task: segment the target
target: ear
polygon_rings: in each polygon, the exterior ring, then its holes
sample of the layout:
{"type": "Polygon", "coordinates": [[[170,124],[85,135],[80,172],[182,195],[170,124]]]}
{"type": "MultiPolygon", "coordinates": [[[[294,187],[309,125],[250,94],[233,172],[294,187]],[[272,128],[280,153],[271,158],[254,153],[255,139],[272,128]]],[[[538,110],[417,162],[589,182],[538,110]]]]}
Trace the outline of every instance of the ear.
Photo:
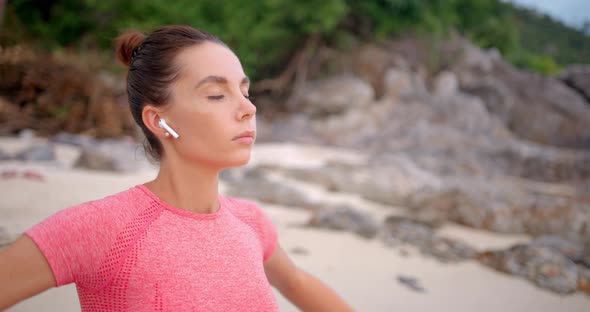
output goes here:
{"type": "Polygon", "coordinates": [[[165,134],[166,130],[160,127],[158,123],[161,117],[161,112],[159,108],[152,105],[147,105],[143,107],[142,115],[142,119],[145,126],[158,138],[162,140],[166,138],[165,134]]]}

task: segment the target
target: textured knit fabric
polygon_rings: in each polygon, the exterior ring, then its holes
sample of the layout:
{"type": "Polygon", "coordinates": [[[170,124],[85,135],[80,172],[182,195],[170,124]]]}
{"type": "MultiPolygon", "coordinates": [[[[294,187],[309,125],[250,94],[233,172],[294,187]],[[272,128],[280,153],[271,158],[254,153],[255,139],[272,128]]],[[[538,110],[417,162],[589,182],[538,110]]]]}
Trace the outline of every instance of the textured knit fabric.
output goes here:
{"type": "Polygon", "coordinates": [[[276,299],[264,273],[263,263],[273,252],[277,245],[277,234],[276,229],[261,209],[253,202],[235,198],[219,196],[220,207],[217,212],[209,214],[194,213],[171,206],[161,200],[143,185],[138,185],[123,192],[68,208],[56,213],[25,232],[38,246],[46,258],[53,272],[58,286],[76,282],[82,311],[279,311],[276,299]]]}

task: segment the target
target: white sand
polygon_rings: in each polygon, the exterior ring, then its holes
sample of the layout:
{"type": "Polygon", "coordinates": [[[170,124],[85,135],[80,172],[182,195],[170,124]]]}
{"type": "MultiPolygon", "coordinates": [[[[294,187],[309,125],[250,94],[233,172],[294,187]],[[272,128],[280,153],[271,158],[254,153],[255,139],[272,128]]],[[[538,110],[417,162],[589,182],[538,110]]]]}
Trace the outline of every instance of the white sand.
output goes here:
{"type": "MultiPolygon", "coordinates": [[[[359,311],[551,311],[590,311],[590,296],[580,294],[560,296],[538,288],[528,281],[495,272],[474,262],[458,264],[444,264],[425,257],[409,247],[405,248],[409,255],[403,256],[398,249],[387,248],[377,240],[366,240],[351,234],[304,228],[300,227],[309,217],[306,211],[286,207],[263,205],[278,228],[281,244],[299,266],[315,275],[335,289],[359,311]],[[409,290],[397,281],[398,274],[416,278],[426,292],[420,293],[409,290]],[[307,254],[294,253],[292,248],[303,248],[307,254]]],[[[135,174],[117,174],[89,171],[60,169],[52,166],[14,162],[0,162],[0,170],[13,169],[21,170],[34,169],[44,174],[46,182],[38,182],[21,179],[0,180],[0,226],[7,228],[10,232],[21,232],[59,209],[85,201],[102,197],[149,180],[155,176],[156,170],[148,170],[135,174]]],[[[319,147],[300,147],[293,145],[258,145],[252,162],[264,163],[280,161],[280,165],[297,166],[318,166],[328,158],[346,154],[338,151],[326,155],[319,147]]],[[[79,311],[75,287],[68,286],[48,291],[8,309],[9,312],[52,311],[79,311]]],[[[450,225],[442,229],[442,234],[463,240],[480,248],[502,248],[527,239],[525,235],[500,235],[458,226],[450,225]]],[[[76,153],[63,147],[60,151],[60,159],[66,167],[76,153]]],[[[381,216],[387,214],[386,208],[400,214],[399,210],[374,204],[368,209],[381,216]]],[[[282,311],[297,311],[290,303],[277,294],[282,311]]],[[[369,204],[356,196],[340,194],[335,196],[369,204]]],[[[16,146],[12,140],[1,138],[0,147],[16,146]]],[[[353,154],[346,156],[352,161],[363,160],[353,154]]],[[[317,194],[326,193],[316,189],[317,194]]]]}

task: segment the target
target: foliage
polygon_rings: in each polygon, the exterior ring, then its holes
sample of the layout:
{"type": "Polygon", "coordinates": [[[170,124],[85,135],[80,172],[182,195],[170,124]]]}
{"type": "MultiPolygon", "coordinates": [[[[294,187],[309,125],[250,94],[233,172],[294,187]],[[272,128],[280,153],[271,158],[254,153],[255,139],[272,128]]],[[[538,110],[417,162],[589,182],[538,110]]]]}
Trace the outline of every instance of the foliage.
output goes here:
{"type": "Polygon", "coordinates": [[[203,29],[217,35],[236,51],[247,69],[253,76],[256,69],[268,67],[289,57],[292,52],[310,33],[328,33],[334,29],[347,12],[347,7],[342,0],[313,1],[309,0],[294,2],[287,0],[272,0],[250,1],[243,0],[229,1],[203,0],[199,1],[181,0],[121,1],[77,0],[44,1],[16,0],[11,3],[20,20],[26,25],[29,37],[55,45],[96,44],[104,48],[110,48],[113,39],[123,30],[131,28],[149,32],[161,25],[170,24],[186,24],[203,29]],[[48,6],[40,5],[49,2],[48,6]]]}
{"type": "Polygon", "coordinates": [[[261,0],[257,1],[235,0],[231,1],[199,0],[100,1],[96,0],[13,0],[8,3],[5,26],[22,28],[17,31],[5,30],[2,39],[6,42],[11,35],[19,40],[33,41],[46,47],[111,48],[112,39],[122,30],[130,28],[148,31],[165,24],[188,24],[214,33],[231,46],[239,56],[250,76],[273,75],[282,69],[310,34],[319,34],[336,42],[355,37],[362,40],[383,40],[405,31],[429,34],[439,38],[454,29],[484,48],[495,47],[516,65],[546,73],[553,72],[562,65],[570,63],[590,63],[590,37],[581,30],[572,29],[542,14],[499,0],[333,0],[317,1],[261,0]]]}

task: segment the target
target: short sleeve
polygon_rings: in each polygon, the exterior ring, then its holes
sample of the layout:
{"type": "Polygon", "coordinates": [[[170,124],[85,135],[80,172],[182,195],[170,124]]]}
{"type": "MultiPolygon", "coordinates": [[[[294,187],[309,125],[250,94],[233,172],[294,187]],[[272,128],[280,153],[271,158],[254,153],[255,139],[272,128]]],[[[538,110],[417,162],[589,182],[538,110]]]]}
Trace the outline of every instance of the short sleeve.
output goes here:
{"type": "MultiPolygon", "coordinates": [[[[108,274],[101,272],[100,281],[95,280],[97,270],[105,265],[105,261],[110,254],[110,250],[115,244],[118,234],[129,219],[131,211],[126,204],[130,200],[118,195],[84,203],[64,209],[48,217],[25,232],[27,236],[31,238],[39,248],[48,262],[56,281],[56,287],[72,283],[88,286],[92,286],[104,282],[104,278],[108,278],[108,274]]],[[[113,267],[108,262],[107,265],[113,267]]]]}
{"type": "Polygon", "coordinates": [[[276,227],[260,206],[253,204],[256,212],[259,236],[260,236],[263,248],[263,260],[266,261],[273,254],[275,250],[278,245],[278,235],[276,227]]]}
{"type": "Polygon", "coordinates": [[[266,261],[274,252],[278,245],[278,235],[276,227],[260,206],[252,201],[242,199],[227,197],[227,205],[228,203],[233,214],[251,227],[256,232],[261,244],[263,257],[263,261],[266,261]]]}
{"type": "Polygon", "coordinates": [[[60,286],[75,282],[81,276],[89,272],[99,260],[104,251],[104,246],[108,239],[109,232],[113,230],[111,225],[103,221],[108,218],[106,210],[93,205],[91,201],[64,209],[48,217],[25,232],[36,244],[46,259],[52,271],[56,281],[56,286],[60,286]]]}

